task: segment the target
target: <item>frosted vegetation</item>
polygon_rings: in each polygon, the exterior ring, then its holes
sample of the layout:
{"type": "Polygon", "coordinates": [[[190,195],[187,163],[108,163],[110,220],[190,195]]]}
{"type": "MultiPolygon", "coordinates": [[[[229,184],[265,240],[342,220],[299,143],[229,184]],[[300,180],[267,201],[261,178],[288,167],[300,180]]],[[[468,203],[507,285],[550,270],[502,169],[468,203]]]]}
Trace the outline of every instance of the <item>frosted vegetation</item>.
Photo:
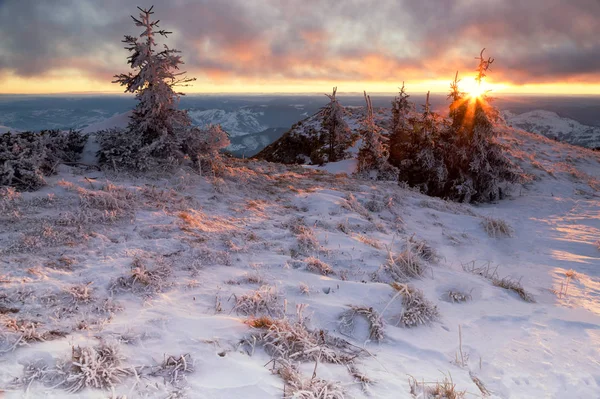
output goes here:
{"type": "MultiPolygon", "coordinates": [[[[152,9],[142,10],[134,22],[142,31],[140,37],[125,37],[132,72],[115,77],[138,101],[127,128],[96,132],[89,138],[76,132],[21,133],[0,135],[0,389],[9,397],[112,398],[330,398],[594,397],[600,389],[599,353],[600,237],[600,154],[507,127],[484,97],[472,98],[461,92],[457,74],[451,85],[449,118],[432,113],[428,100],[418,112],[403,84],[390,109],[375,109],[365,92],[365,109],[345,109],[338,101],[336,88],[323,109],[294,128],[262,155],[285,158],[291,164],[234,159],[219,153],[229,140],[220,126],[193,127],[186,112],[178,109],[176,86],[190,81],[178,70],[183,61],[176,50],[157,51],[157,38],[169,35],[153,19],[152,9]],[[81,162],[80,154],[94,139],[98,146],[97,162],[81,162]]],[[[493,59],[479,56],[478,79],[483,80],[493,59]]]]}

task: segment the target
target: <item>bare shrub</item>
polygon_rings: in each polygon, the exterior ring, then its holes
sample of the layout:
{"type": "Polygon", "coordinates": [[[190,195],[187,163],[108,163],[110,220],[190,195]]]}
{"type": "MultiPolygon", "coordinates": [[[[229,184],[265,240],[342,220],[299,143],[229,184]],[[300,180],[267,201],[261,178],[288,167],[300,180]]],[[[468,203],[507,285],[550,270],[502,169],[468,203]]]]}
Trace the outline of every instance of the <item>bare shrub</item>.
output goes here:
{"type": "Polygon", "coordinates": [[[400,314],[398,323],[405,327],[415,327],[419,325],[428,324],[438,319],[440,315],[436,305],[435,305],[426,299],[421,291],[410,285],[395,283],[391,283],[392,286],[402,298],[403,312],[400,314]]]}
{"type": "Polygon", "coordinates": [[[460,291],[454,290],[448,290],[444,295],[444,299],[452,303],[462,303],[470,301],[473,297],[471,295],[460,291]]]}
{"type": "Polygon", "coordinates": [[[137,294],[153,294],[163,291],[171,285],[169,278],[172,273],[172,267],[161,258],[157,260],[154,268],[149,269],[142,258],[135,257],[131,266],[131,270],[129,275],[120,277],[112,283],[110,289],[111,293],[117,292],[130,291],[137,294]]]}
{"type": "Polygon", "coordinates": [[[239,314],[256,316],[262,314],[267,314],[272,317],[281,316],[283,315],[280,293],[273,287],[264,285],[259,289],[240,296],[238,297],[234,295],[236,303],[232,310],[239,314]]]}
{"type": "Polygon", "coordinates": [[[307,269],[312,272],[318,273],[325,276],[329,275],[334,274],[333,268],[328,264],[315,257],[310,257],[305,260],[307,265],[307,269]]]}
{"type": "Polygon", "coordinates": [[[497,278],[492,280],[492,284],[497,287],[499,287],[507,290],[512,291],[519,295],[520,298],[527,302],[531,303],[535,303],[534,297],[528,292],[524,288],[521,284],[519,280],[515,280],[507,277],[500,279],[497,278]]]}
{"type": "Polygon", "coordinates": [[[187,374],[194,372],[194,363],[190,354],[185,354],[178,356],[166,356],[163,362],[152,370],[151,375],[156,376],[160,376],[164,378],[164,381],[176,386],[186,379],[187,374]]]}
{"type": "Polygon", "coordinates": [[[355,328],[355,319],[359,316],[365,317],[369,324],[369,339],[375,341],[381,341],[384,337],[384,321],[380,314],[371,307],[350,306],[350,309],[340,315],[340,331],[345,334],[352,335],[355,328]]]}
{"type": "Polygon", "coordinates": [[[417,399],[460,399],[466,397],[466,391],[456,391],[456,384],[453,383],[452,379],[445,376],[442,382],[429,383],[425,382],[419,382],[413,376],[409,377],[410,392],[413,397],[417,399]]]}
{"type": "Polygon", "coordinates": [[[304,376],[299,372],[298,367],[288,360],[279,360],[276,373],[281,376],[285,383],[284,396],[285,399],[344,399],[344,392],[343,388],[339,382],[335,382],[327,381],[317,377],[315,374],[310,378],[304,376]]]}
{"type": "Polygon", "coordinates": [[[512,237],[513,231],[511,227],[503,220],[489,217],[485,217],[482,221],[482,225],[484,229],[489,236],[493,238],[506,237],[512,237]]]}

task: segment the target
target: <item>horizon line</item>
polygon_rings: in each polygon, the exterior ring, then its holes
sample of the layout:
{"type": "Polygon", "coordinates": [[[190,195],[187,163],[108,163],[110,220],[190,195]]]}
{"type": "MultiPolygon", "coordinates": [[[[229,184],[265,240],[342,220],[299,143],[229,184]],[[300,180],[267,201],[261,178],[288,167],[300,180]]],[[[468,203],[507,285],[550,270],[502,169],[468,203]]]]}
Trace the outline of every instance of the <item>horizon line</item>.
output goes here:
{"type": "MultiPolygon", "coordinates": [[[[223,96],[232,95],[255,96],[262,96],[271,95],[275,96],[282,95],[296,95],[317,96],[324,95],[324,93],[318,92],[193,92],[189,93],[183,93],[182,97],[191,96],[223,96]]],[[[0,93],[0,96],[56,96],[79,95],[107,95],[127,97],[135,95],[131,93],[127,93],[107,91],[78,91],[74,92],[38,93],[0,93]]],[[[556,93],[538,92],[524,93],[503,91],[491,92],[491,97],[508,95],[513,96],[546,96],[569,97],[600,97],[600,93],[596,94],[584,93],[556,93]]],[[[447,95],[447,91],[413,91],[412,94],[422,94],[424,95],[428,93],[438,95],[447,95]]],[[[373,95],[397,95],[397,91],[375,91],[366,93],[373,95]]],[[[352,95],[363,96],[363,92],[352,91],[338,93],[342,96],[347,95],[352,95]]]]}

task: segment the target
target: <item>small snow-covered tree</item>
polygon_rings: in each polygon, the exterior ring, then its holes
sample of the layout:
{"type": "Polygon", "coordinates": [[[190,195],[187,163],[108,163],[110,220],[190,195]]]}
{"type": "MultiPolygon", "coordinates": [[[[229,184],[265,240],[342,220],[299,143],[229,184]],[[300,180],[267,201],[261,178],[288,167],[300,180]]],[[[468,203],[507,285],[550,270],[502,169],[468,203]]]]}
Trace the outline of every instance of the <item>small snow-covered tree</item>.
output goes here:
{"type": "Polygon", "coordinates": [[[201,173],[205,170],[215,170],[221,164],[221,158],[218,151],[230,144],[229,135],[222,129],[220,125],[209,125],[203,128],[193,127],[183,145],[183,151],[189,155],[194,165],[201,173]]]}
{"type": "Polygon", "coordinates": [[[392,102],[392,129],[389,142],[389,154],[390,162],[394,165],[405,157],[404,149],[411,138],[410,123],[409,119],[413,106],[408,100],[410,96],[406,93],[404,81],[398,95],[392,102]]]}
{"type": "Polygon", "coordinates": [[[367,95],[365,90],[364,95],[366,103],[366,114],[359,132],[362,139],[362,143],[358,155],[357,174],[366,177],[374,177],[382,180],[397,179],[397,171],[393,166],[388,163],[389,151],[385,144],[389,139],[383,135],[383,129],[375,123],[374,112],[370,96],[367,95]]]}
{"type": "Polygon", "coordinates": [[[131,17],[136,25],[144,29],[139,38],[127,35],[123,41],[126,45],[126,49],[131,52],[128,62],[134,72],[116,75],[114,82],[126,87],[124,91],[136,94],[138,103],[132,115],[129,127],[130,131],[140,133],[144,144],[150,144],[159,141],[170,147],[177,147],[178,142],[176,135],[191,125],[191,121],[186,111],[177,109],[178,101],[183,94],[175,91],[175,86],[196,80],[184,77],[185,72],[179,72],[179,67],[183,62],[179,51],[164,45],[163,50],[157,51],[156,35],[165,37],[172,32],[158,29],[159,20],[152,20],[153,8],[145,9],[137,7],[140,11],[139,18],[131,17]]]}
{"type": "Polygon", "coordinates": [[[352,146],[354,138],[350,129],[344,118],[345,110],[336,97],[337,87],[334,87],[332,95],[326,94],[330,101],[327,105],[320,110],[322,121],[322,127],[325,132],[326,138],[328,162],[335,162],[340,160],[346,158],[348,148],[352,146]]]}
{"type": "Polygon", "coordinates": [[[97,137],[100,144],[99,159],[100,163],[115,167],[123,167],[128,169],[147,170],[158,168],[166,169],[179,164],[188,156],[197,166],[199,158],[218,157],[218,150],[228,145],[229,141],[226,134],[220,127],[210,126],[202,129],[194,127],[186,110],[181,110],[177,108],[180,97],[183,93],[175,91],[176,86],[184,85],[196,79],[185,77],[179,68],[183,63],[180,52],[165,45],[160,50],[156,41],[157,36],[167,37],[171,32],[159,29],[158,20],[153,20],[153,7],[146,9],[138,7],[140,13],[138,18],[132,16],[135,25],[144,29],[139,37],[126,35],[123,41],[131,54],[128,58],[128,62],[133,72],[116,75],[113,83],[118,83],[125,87],[125,92],[134,93],[138,102],[133,112],[127,130],[113,129],[104,132],[97,137]]]}

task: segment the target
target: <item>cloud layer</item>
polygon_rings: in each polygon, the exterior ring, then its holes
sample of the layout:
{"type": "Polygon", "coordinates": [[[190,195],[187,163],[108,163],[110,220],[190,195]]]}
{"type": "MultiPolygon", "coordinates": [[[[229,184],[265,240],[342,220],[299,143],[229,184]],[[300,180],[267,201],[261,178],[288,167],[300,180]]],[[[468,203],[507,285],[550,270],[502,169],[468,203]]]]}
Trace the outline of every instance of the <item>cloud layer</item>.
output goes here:
{"type": "MultiPolygon", "coordinates": [[[[161,21],[161,27],[174,32],[167,44],[183,51],[189,74],[211,82],[240,81],[385,81],[450,79],[458,68],[462,74],[471,73],[475,65],[473,58],[483,46],[496,60],[492,75],[494,79],[513,83],[600,82],[600,0],[376,0],[154,0],[156,15],[161,21]]],[[[0,74],[7,72],[23,77],[39,77],[51,75],[67,69],[99,81],[111,80],[111,76],[126,69],[125,59],[127,55],[120,42],[124,34],[140,34],[128,15],[136,13],[136,5],[150,6],[141,0],[0,0],[0,74]]]]}

